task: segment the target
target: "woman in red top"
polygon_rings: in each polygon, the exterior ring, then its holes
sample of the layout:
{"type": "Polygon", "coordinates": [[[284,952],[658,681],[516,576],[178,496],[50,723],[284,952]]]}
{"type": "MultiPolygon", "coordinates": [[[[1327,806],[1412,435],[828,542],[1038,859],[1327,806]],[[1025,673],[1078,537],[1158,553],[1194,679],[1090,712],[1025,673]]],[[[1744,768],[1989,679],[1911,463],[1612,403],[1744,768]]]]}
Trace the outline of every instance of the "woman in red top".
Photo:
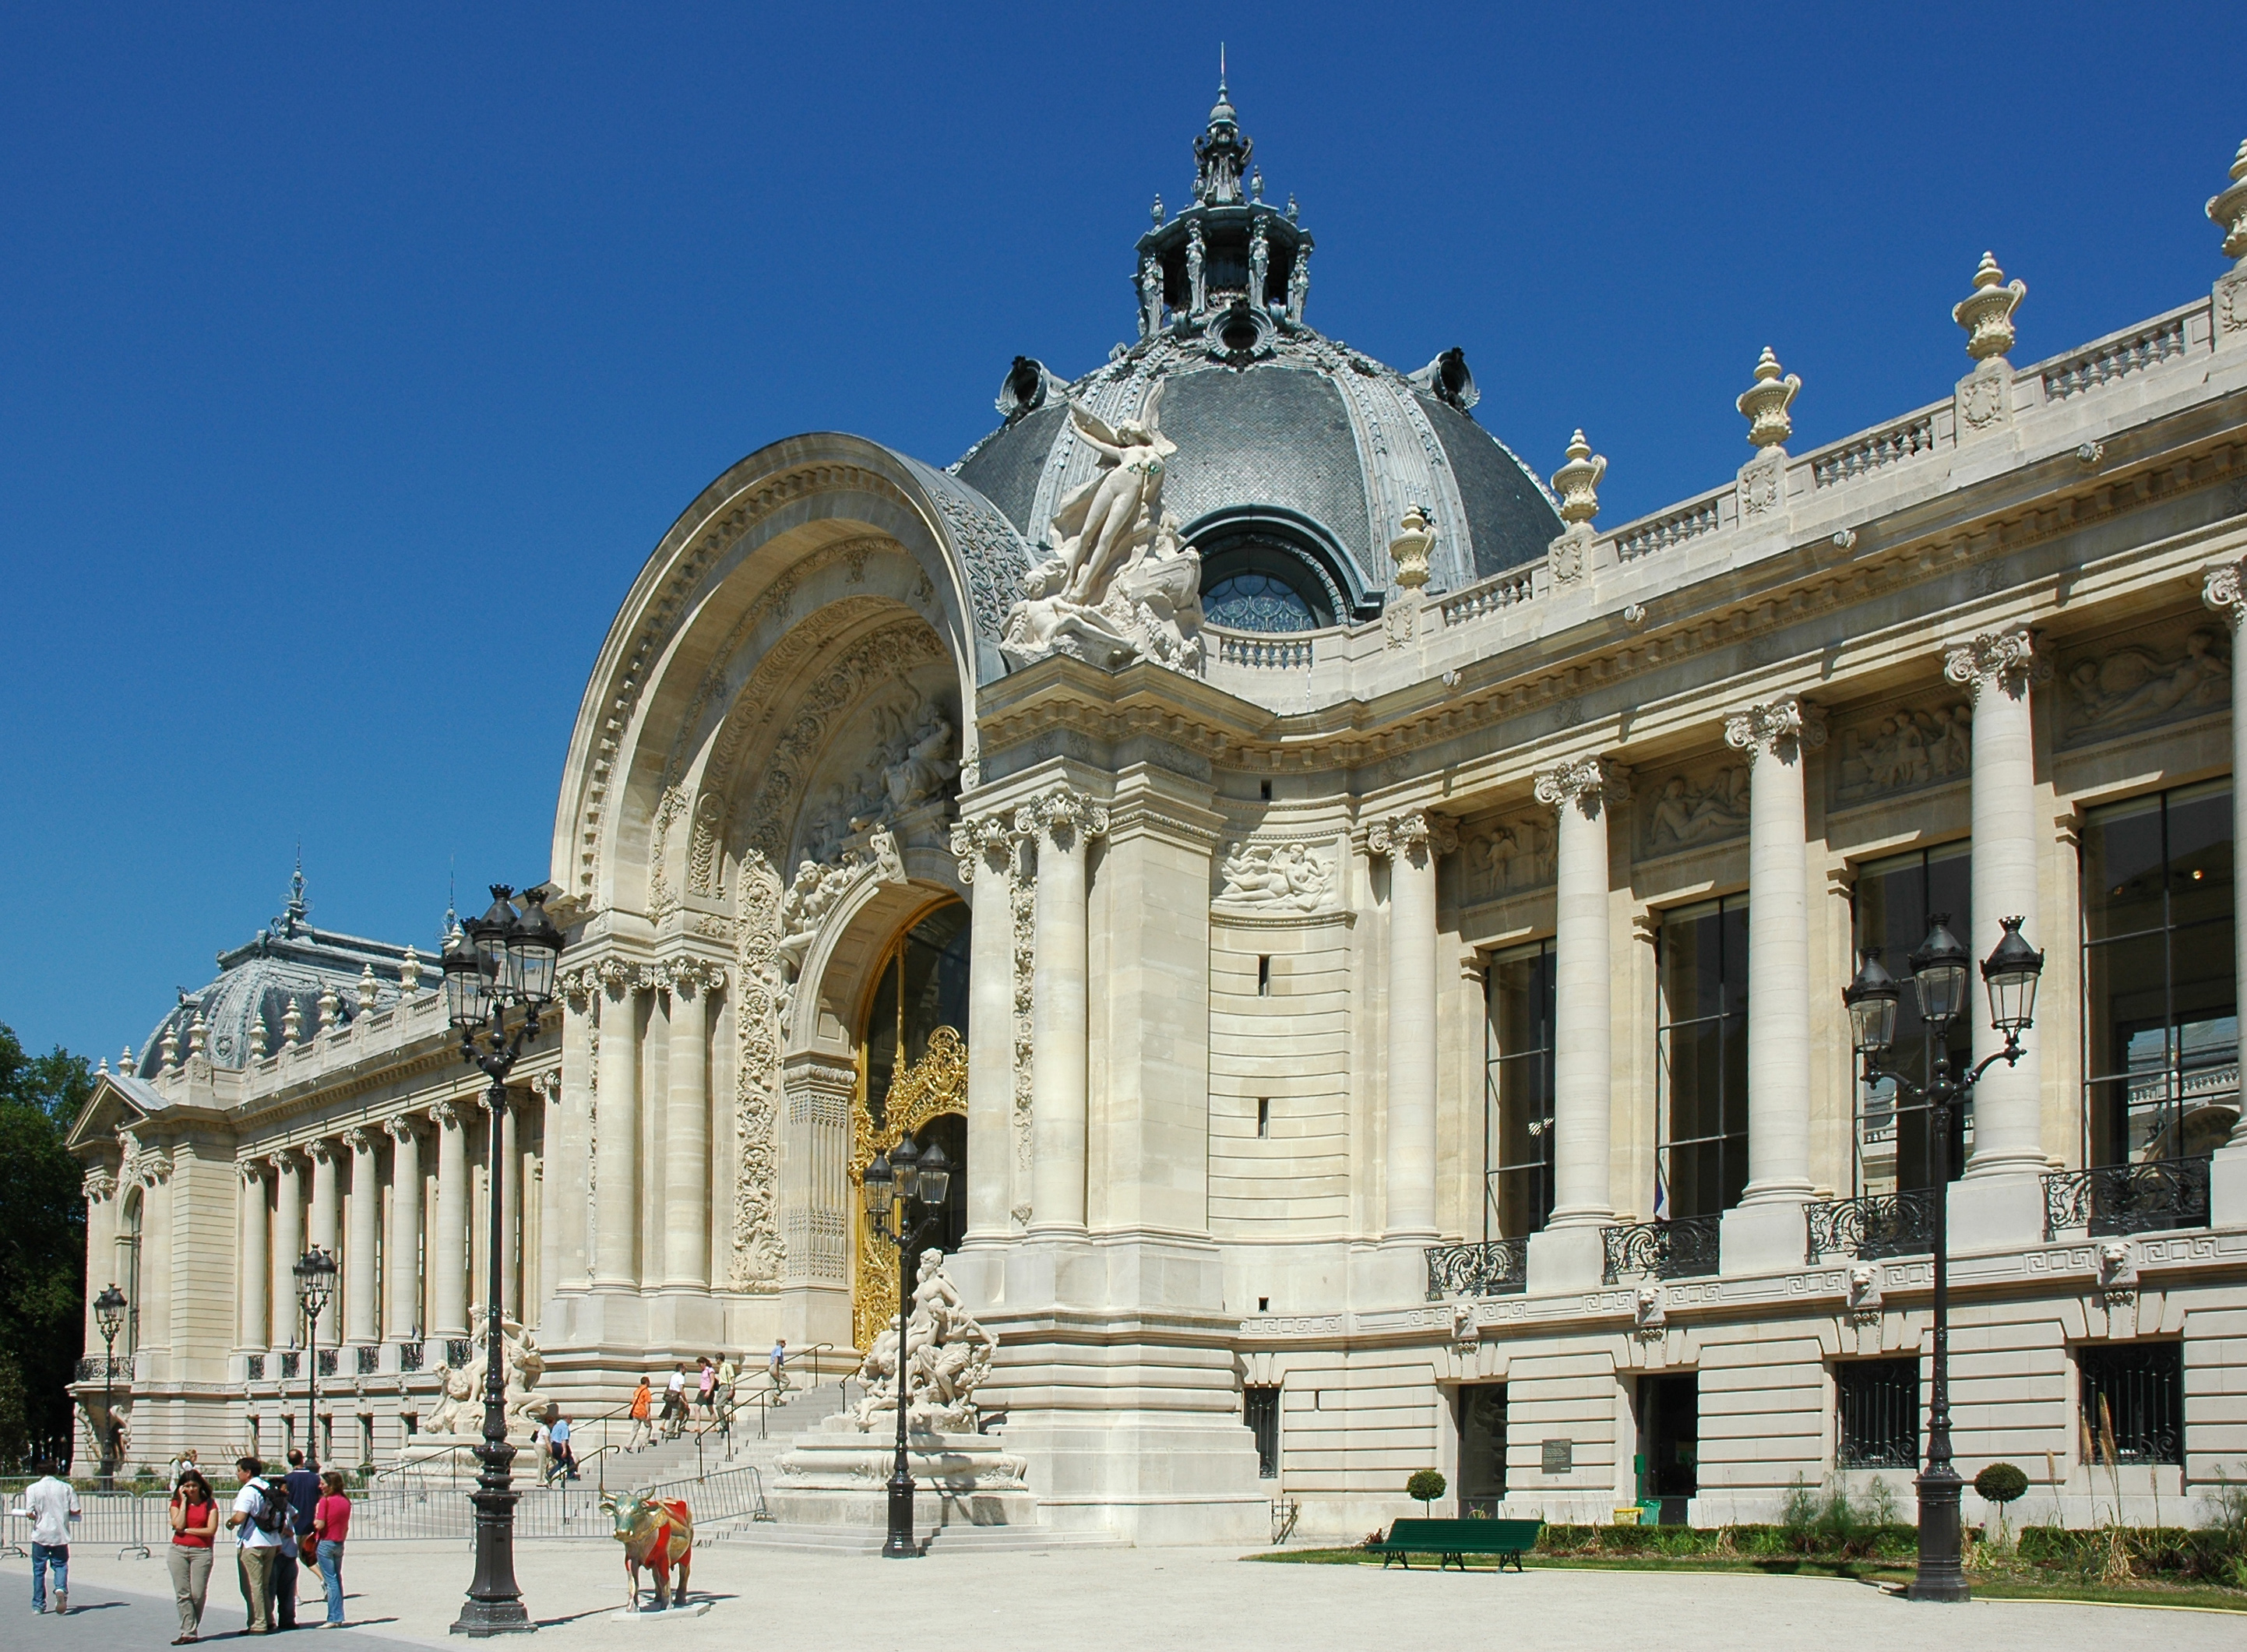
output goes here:
{"type": "Polygon", "coordinates": [[[198,1639],[200,1620],[204,1608],[219,1512],[211,1488],[200,1472],[191,1467],[184,1470],[169,1501],[169,1520],[174,1533],[167,1560],[180,1616],[181,1630],[173,1645],[192,1644],[198,1639]]]}
{"type": "Polygon", "coordinates": [[[331,1470],[322,1473],[323,1494],[316,1505],[313,1526],[317,1536],[316,1561],[323,1583],[326,1606],[325,1627],[344,1627],[341,1564],[352,1509],[341,1472],[331,1470]]]}

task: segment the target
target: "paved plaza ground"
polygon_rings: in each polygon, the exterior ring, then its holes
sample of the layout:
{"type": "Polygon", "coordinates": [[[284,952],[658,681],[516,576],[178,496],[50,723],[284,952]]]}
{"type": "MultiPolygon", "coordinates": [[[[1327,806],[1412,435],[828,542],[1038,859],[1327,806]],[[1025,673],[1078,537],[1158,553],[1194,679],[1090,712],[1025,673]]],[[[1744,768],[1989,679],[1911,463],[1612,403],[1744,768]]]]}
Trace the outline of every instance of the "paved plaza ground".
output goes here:
{"type": "MultiPolygon", "coordinates": [[[[2006,1601],[1948,1608],[1910,1605],[1862,1583],[1784,1577],[1531,1570],[1523,1574],[1240,1563],[1231,1551],[1105,1549],[939,1554],[909,1562],[720,1542],[697,1553],[693,1583],[716,1598],[708,1614],[616,1622],[624,1589],[619,1552],[583,1540],[520,1545],[518,1573],[545,1645],[591,1649],[642,1644],[686,1652],[834,1646],[1035,1652],[1085,1645],[1103,1649],[1281,1648],[1317,1652],[1481,1645],[1608,1652],[1658,1638],[1668,1652],[1829,1643],[1872,1635],[1886,1652],[2011,1652],[2158,1635],[2165,1652],[2237,1652],[2243,1628],[2238,1615],[2006,1601]]],[[[79,1544],[73,1555],[71,1619],[31,1618],[27,1562],[12,1555],[0,1562],[0,1622],[15,1622],[0,1642],[31,1652],[134,1652],[167,1646],[177,1626],[160,1555],[146,1562],[79,1544]]],[[[400,1542],[359,1546],[347,1561],[348,1648],[443,1644],[472,1567],[467,1544],[400,1542]]],[[[238,1635],[243,1616],[228,1571],[215,1577],[206,1638],[238,1635]]],[[[307,1587],[302,1621],[319,1621],[318,1596],[307,1587]]]]}

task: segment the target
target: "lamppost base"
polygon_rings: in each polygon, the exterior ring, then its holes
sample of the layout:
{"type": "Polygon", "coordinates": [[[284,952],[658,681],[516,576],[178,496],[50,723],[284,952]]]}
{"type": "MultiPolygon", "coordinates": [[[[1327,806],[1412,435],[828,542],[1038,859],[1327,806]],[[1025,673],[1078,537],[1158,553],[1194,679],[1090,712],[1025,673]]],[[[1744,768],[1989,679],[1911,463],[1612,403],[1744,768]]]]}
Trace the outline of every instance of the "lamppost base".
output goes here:
{"type": "Polygon", "coordinates": [[[1971,1601],[1970,1587],[1963,1570],[1962,1481],[1949,1464],[1946,1444],[1942,1457],[1917,1478],[1918,1509],[1918,1547],[1916,1576],[1904,1593],[1913,1601],[1957,1603],[1971,1601]]]}
{"type": "Polygon", "coordinates": [[[898,1471],[888,1485],[888,1517],[887,1532],[881,1554],[884,1559],[921,1558],[922,1552],[914,1540],[914,1485],[900,1457],[898,1471]]]}
{"type": "Polygon", "coordinates": [[[484,1601],[471,1599],[464,1604],[461,1615],[449,1628],[452,1634],[480,1638],[502,1635],[535,1633],[536,1627],[529,1618],[527,1610],[520,1600],[484,1601]]]}

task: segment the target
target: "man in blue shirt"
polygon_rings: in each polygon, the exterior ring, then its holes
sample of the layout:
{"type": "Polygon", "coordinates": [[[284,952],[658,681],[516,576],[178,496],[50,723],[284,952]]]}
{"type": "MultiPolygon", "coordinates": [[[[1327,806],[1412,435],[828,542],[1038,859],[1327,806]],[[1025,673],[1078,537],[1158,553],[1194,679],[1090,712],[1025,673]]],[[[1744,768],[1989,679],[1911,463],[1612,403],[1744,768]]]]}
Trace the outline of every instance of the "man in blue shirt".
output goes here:
{"type": "Polygon", "coordinates": [[[545,1479],[550,1482],[557,1478],[566,1481],[577,1478],[576,1466],[570,1445],[570,1423],[557,1410],[552,1416],[549,1430],[550,1461],[546,1468],[545,1479]]]}
{"type": "Polygon", "coordinates": [[[284,1550],[277,1556],[273,1576],[276,1628],[290,1629],[296,1628],[301,1538],[313,1532],[313,1520],[321,1490],[318,1474],[306,1466],[304,1451],[292,1449],[287,1453],[290,1469],[282,1485],[290,1514],[284,1550]]]}

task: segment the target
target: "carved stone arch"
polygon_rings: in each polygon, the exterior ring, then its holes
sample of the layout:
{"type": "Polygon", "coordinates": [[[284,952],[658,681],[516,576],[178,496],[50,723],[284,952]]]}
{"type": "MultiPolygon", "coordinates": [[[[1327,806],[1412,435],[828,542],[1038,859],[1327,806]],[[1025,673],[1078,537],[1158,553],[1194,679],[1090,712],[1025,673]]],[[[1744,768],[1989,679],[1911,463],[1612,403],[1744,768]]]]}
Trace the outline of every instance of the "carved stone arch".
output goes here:
{"type": "Polygon", "coordinates": [[[816,1048],[837,1055],[854,1055],[857,1030],[875,992],[875,970],[894,940],[930,911],[949,899],[966,896],[955,877],[946,880],[917,880],[904,884],[884,884],[869,876],[845,895],[805,959],[785,1029],[784,1055],[816,1048]]]}
{"type": "MultiPolygon", "coordinates": [[[[940,641],[957,674],[964,727],[973,730],[975,686],[1004,672],[997,638],[1028,562],[1028,550],[994,507],[955,480],[857,437],[815,435],[790,439],[746,458],[714,482],[671,529],[648,560],[614,621],[581,700],[557,806],[551,875],[582,912],[639,906],[652,871],[649,852],[666,791],[680,788],[691,818],[696,795],[681,785],[688,767],[671,761],[714,652],[751,605],[774,591],[798,563],[850,538],[880,538],[896,545],[917,568],[912,604],[940,641]]],[[[671,881],[673,845],[666,843],[664,879],[671,881]]]]}

